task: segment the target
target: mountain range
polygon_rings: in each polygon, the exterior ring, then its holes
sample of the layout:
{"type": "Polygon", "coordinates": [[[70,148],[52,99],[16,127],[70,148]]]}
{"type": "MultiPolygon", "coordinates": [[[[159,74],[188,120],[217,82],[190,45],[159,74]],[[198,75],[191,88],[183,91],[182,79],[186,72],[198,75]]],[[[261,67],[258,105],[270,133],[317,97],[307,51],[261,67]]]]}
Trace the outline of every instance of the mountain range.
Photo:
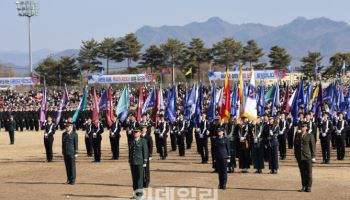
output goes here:
{"type": "MultiPolygon", "coordinates": [[[[308,51],[320,51],[324,57],[323,63],[328,63],[329,57],[338,52],[350,52],[350,28],[349,24],[339,21],[335,21],[324,17],[311,19],[299,17],[287,24],[276,26],[270,26],[256,23],[232,24],[217,17],[213,17],[204,22],[193,22],[183,26],[164,26],[158,27],[144,26],[137,30],[135,33],[139,40],[143,43],[145,48],[153,44],[160,44],[165,43],[168,38],[175,38],[187,43],[194,37],[201,38],[205,43],[207,47],[211,47],[215,43],[221,40],[225,37],[231,37],[244,43],[251,39],[256,40],[259,46],[263,48],[266,54],[272,46],[277,45],[284,47],[293,58],[292,65],[300,65],[299,60],[306,55],[308,51]]],[[[0,52],[0,63],[9,65],[17,69],[27,65],[28,61],[28,53],[13,51],[11,52],[0,52]]],[[[55,57],[77,55],[79,49],[70,49],[58,52],[47,49],[38,50],[33,52],[33,62],[37,63],[41,60],[49,55],[55,57]]],[[[124,65],[125,63],[120,64],[114,64],[116,67],[124,65]]],[[[262,60],[267,61],[266,55],[262,60]]]]}

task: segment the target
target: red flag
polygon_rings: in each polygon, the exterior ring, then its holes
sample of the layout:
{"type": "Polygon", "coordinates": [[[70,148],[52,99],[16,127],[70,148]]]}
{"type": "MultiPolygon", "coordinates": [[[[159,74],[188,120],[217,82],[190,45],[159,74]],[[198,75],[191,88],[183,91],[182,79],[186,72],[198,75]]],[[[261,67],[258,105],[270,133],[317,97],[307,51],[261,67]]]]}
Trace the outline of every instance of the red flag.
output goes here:
{"type": "Polygon", "coordinates": [[[283,108],[285,112],[289,113],[290,109],[290,107],[288,103],[289,101],[290,96],[289,91],[289,86],[287,85],[284,96],[284,99],[283,108]]]}
{"type": "Polygon", "coordinates": [[[96,122],[99,118],[99,112],[98,97],[97,97],[95,88],[94,87],[93,96],[93,107],[92,116],[92,120],[96,127],[98,124],[96,122]]]}
{"type": "Polygon", "coordinates": [[[159,96],[159,89],[156,89],[156,95],[154,108],[153,115],[154,113],[154,118],[155,126],[157,126],[158,122],[157,118],[158,119],[157,113],[158,115],[158,111],[159,107],[158,109],[159,99],[158,100],[159,96]]]}
{"type": "Polygon", "coordinates": [[[139,90],[138,104],[137,107],[137,121],[140,122],[141,118],[141,114],[144,102],[143,96],[143,92],[142,85],[140,85],[139,90]]]}
{"type": "Polygon", "coordinates": [[[112,96],[112,92],[111,88],[109,88],[108,95],[108,102],[106,114],[107,122],[108,127],[111,127],[113,123],[116,119],[115,118],[113,107],[112,96]]]}
{"type": "Polygon", "coordinates": [[[224,86],[221,110],[221,119],[222,123],[227,122],[229,120],[230,116],[231,103],[230,100],[231,100],[230,95],[229,77],[229,69],[227,69],[225,80],[224,82],[224,86]]]}

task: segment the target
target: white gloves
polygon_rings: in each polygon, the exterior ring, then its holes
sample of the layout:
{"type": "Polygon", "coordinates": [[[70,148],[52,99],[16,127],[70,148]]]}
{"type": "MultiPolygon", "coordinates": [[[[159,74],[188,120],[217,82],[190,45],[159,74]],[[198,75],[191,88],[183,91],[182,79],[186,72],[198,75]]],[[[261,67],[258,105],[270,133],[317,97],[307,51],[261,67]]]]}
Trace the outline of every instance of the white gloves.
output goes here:
{"type": "Polygon", "coordinates": [[[153,160],[152,159],[152,157],[149,157],[149,161],[153,160]]]}
{"type": "Polygon", "coordinates": [[[312,158],[312,163],[316,163],[316,159],[314,158],[312,158]]]}
{"type": "Polygon", "coordinates": [[[79,157],[77,156],[79,155],[75,154],[75,158],[79,157]]]}
{"type": "Polygon", "coordinates": [[[143,164],[144,169],[146,166],[146,164],[143,164]]]}

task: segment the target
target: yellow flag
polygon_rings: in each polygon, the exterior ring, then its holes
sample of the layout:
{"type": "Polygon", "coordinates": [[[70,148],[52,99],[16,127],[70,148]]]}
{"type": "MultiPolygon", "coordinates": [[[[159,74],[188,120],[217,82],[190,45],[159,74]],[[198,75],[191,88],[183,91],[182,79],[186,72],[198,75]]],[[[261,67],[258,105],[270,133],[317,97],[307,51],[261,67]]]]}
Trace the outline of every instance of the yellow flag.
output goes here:
{"type": "Polygon", "coordinates": [[[187,76],[188,75],[192,74],[192,66],[186,73],[185,75],[187,76]]]}

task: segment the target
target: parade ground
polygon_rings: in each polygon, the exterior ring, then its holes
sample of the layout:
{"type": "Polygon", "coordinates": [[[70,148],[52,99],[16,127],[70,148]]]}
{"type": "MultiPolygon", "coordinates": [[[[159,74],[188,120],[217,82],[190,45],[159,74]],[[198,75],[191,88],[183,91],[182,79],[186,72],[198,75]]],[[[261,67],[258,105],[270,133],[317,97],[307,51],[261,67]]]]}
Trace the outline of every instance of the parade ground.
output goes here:
{"type": "MultiPolygon", "coordinates": [[[[14,200],[63,199],[129,199],[132,194],[131,174],[127,159],[128,155],[125,132],[122,132],[121,145],[121,155],[118,161],[111,160],[110,145],[107,131],[103,134],[102,149],[102,163],[92,163],[92,159],[86,156],[83,131],[79,131],[79,155],[77,159],[77,179],[76,185],[65,185],[66,174],[61,152],[62,131],[57,131],[55,135],[54,148],[54,162],[50,163],[45,162],[45,151],[43,141],[43,132],[15,132],[15,145],[9,145],[8,133],[2,130],[0,134],[0,199],[14,200]]],[[[350,199],[350,151],[347,147],[345,161],[336,161],[335,150],[332,150],[331,164],[327,165],[320,164],[321,160],[321,155],[319,143],[317,143],[317,162],[313,169],[313,185],[311,193],[300,193],[300,174],[291,150],[288,150],[287,159],[280,163],[281,167],[278,175],[270,175],[266,165],[263,174],[254,174],[255,169],[251,169],[248,174],[241,173],[236,169],[235,174],[228,174],[227,190],[216,190],[218,186],[218,175],[212,172],[211,164],[200,164],[200,157],[195,151],[195,146],[190,150],[186,152],[186,157],[179,157],[177,152],[170,152],[167,160],[160,160],[154,149],[151,164],[151,181],[150,188],[146,190],[147,199],[157,199],[226,199],[230,200],[237,199],[334,199],[350,199]]],[[[170,140],[168,146],[170,150],[170,140]]]]}

